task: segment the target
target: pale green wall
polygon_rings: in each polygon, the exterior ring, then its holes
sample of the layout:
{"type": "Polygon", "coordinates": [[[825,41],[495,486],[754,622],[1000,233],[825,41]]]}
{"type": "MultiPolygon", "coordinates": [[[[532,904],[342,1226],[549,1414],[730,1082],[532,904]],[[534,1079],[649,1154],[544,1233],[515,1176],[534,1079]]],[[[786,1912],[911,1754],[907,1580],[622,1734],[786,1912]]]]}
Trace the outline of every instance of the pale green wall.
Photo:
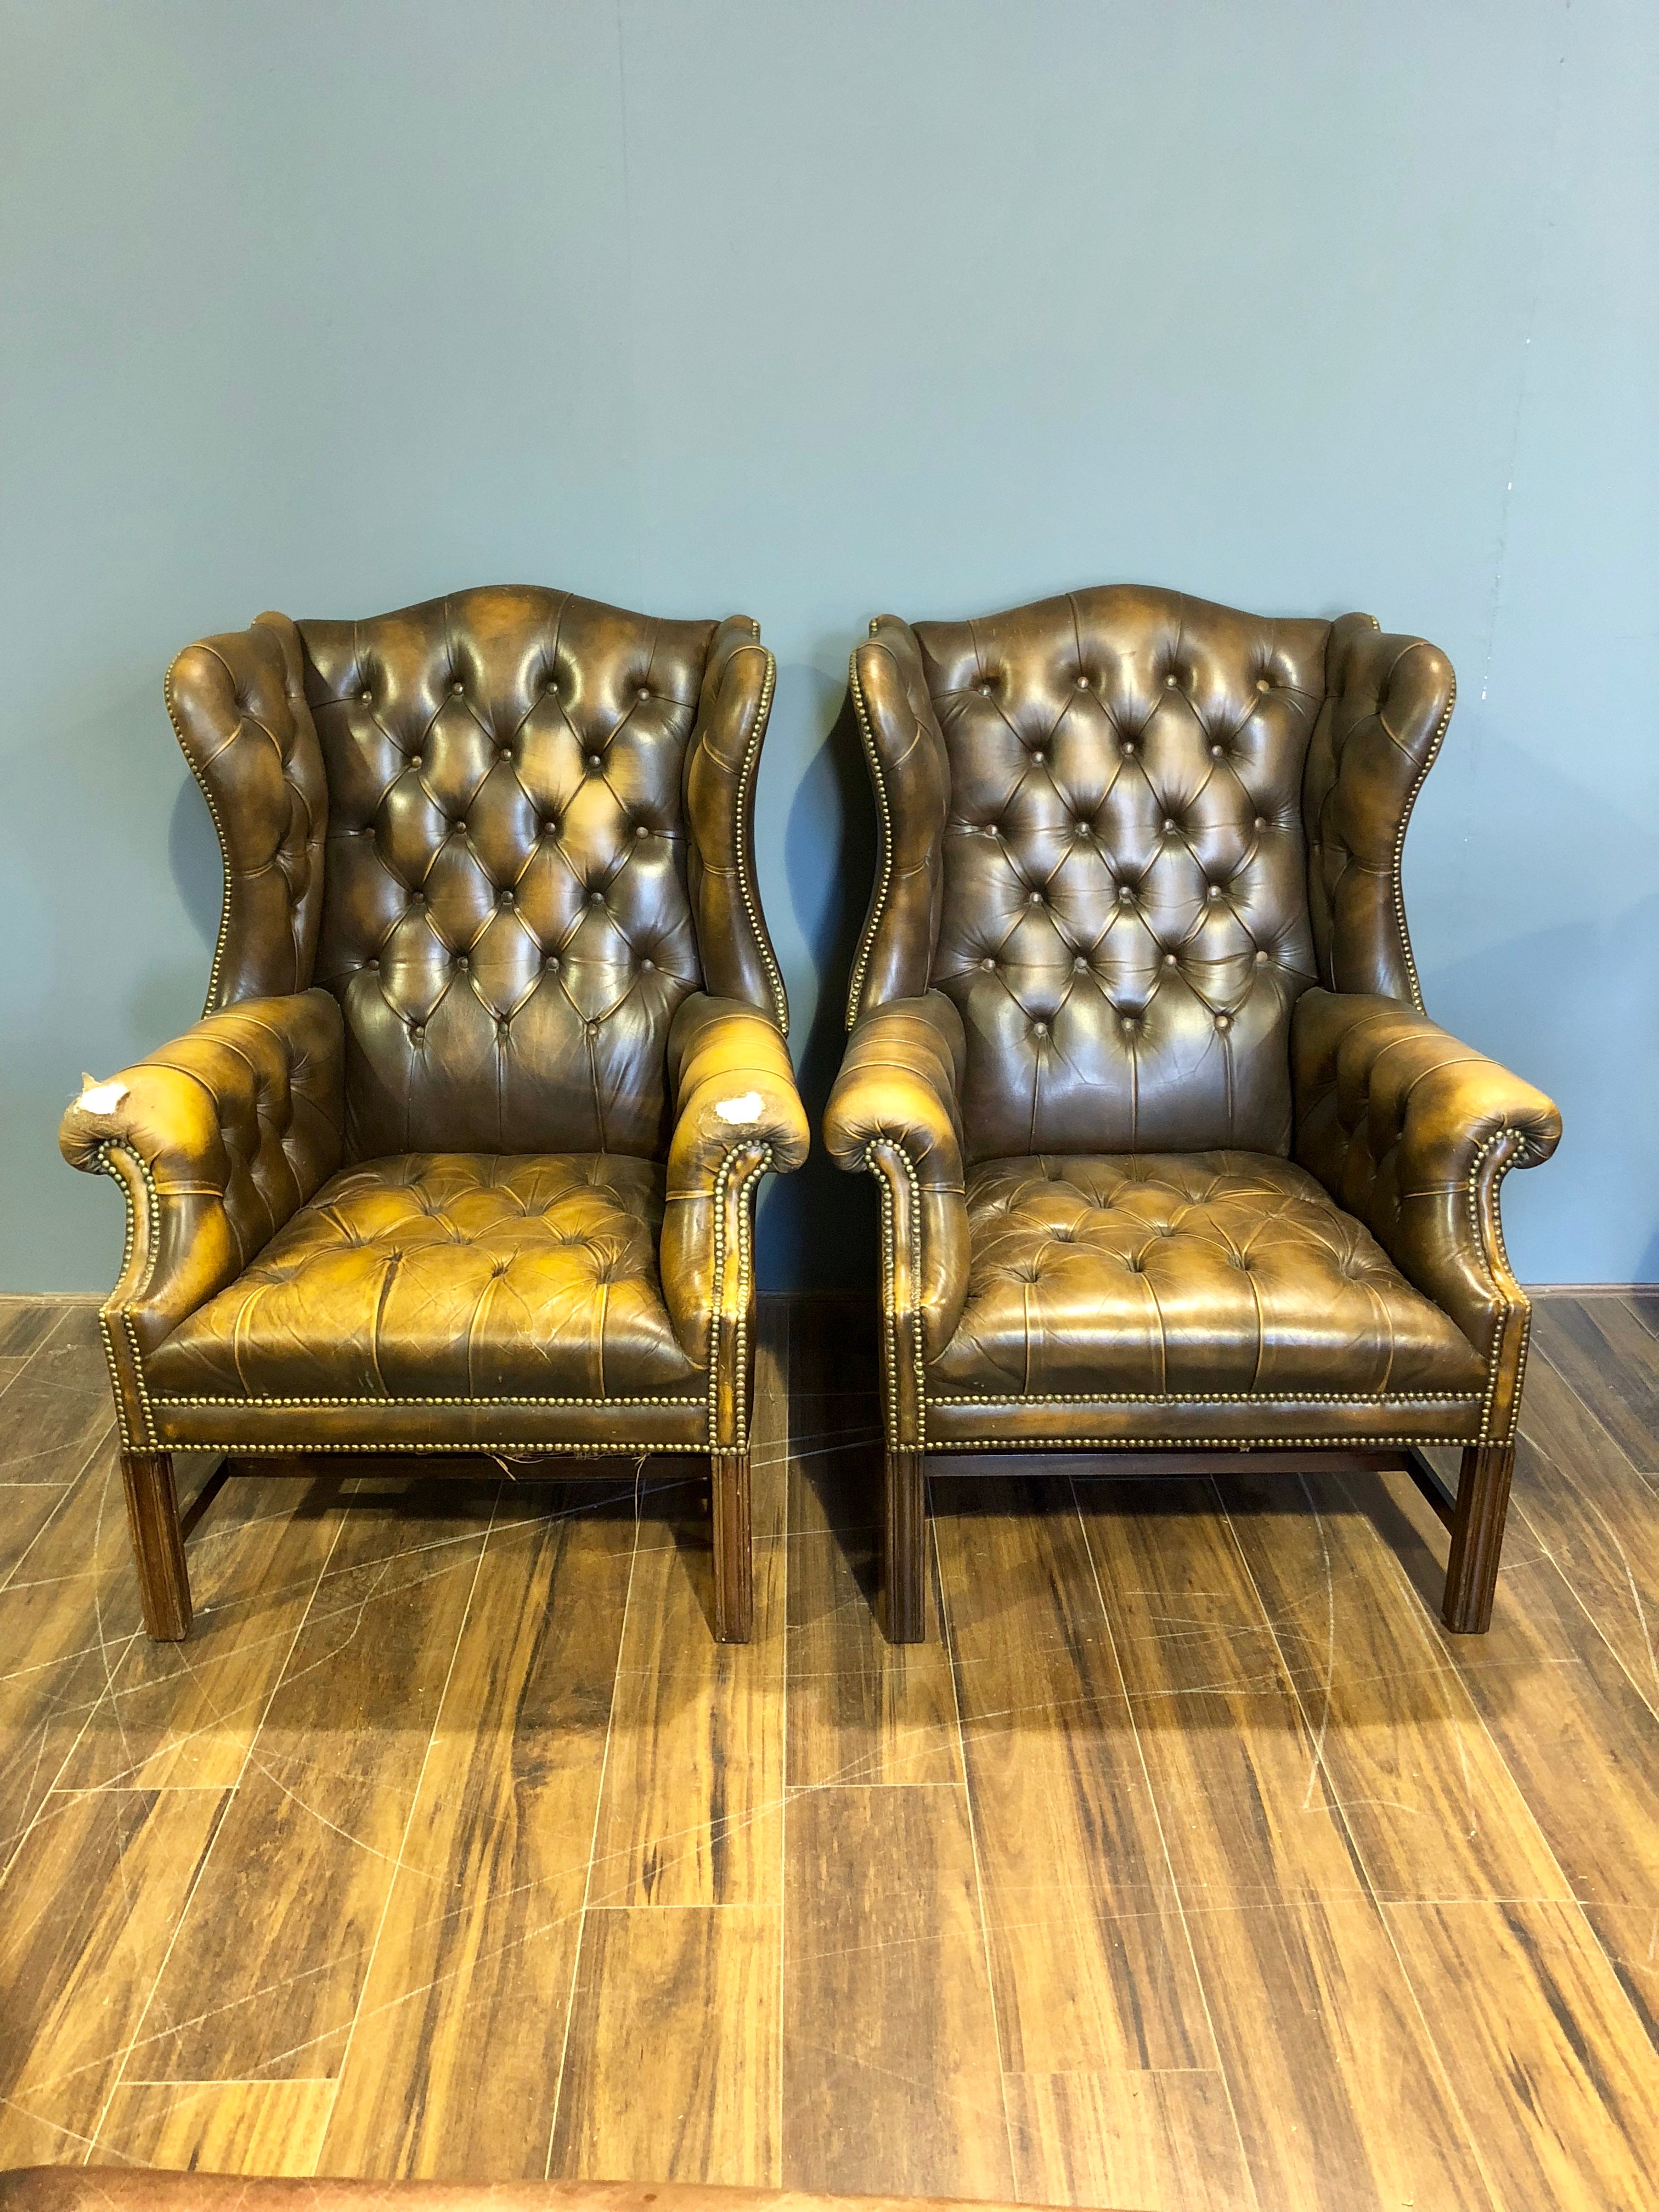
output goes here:
{"type": "MultiPolygon", "coordinates": [[[[1555,1164],[1507,1190],[1516,1267],[1534,1280],[1659,1276],[1659,1176],[1650,1105],[1659,1083],[1659,750],[1654,745],[1658,10],[1616,0],[1097,5],[797,1],[323,5],[0,3],[0,601],[6,646],[0,713],[0,1280],[11,1288],[106,1287],[119,1247],[118,1196],[60,1165],[54,1126],[82,1067],[106,1073],[198,1013],[218,904],[214,839],[167,726],[159,678],[178,644],[276,605],[298,614],[371,612],[479,580],[539,580],[665,613],[757,613],[781,665],[760,802],[763,887],[816,1080],[834,1063],[848,937],[862,915],[872,853],[868,800],[842,711],[846,653],[872,611],[962,614],[1095,580],[1156,580],[1263,611],[1369,610],[1452,653],[1462,698],[1407,852],[1407,893],[1431,1012],[1554,1091],[1570,1132],[1555,1164]]],[[[866,1267],[862,1194],[817,1164],[768,1202],[764,1267],[772,1282],[840,1279],[866,1267]]]]}

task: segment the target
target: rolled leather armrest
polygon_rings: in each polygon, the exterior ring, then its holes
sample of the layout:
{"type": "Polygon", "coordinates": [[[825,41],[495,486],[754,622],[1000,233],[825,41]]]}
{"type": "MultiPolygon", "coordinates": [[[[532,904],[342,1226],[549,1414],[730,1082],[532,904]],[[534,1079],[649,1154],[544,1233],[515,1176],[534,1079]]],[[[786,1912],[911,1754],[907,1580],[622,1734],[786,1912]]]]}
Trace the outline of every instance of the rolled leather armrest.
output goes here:
{"type": "MultiPolygon", "coordinates": [[[[717,1228],[726,1200],[743,1195],[766,1169],[791,1172],[806,1158],[811,1134],[787,1047],[777,1026],[757,1006],[697,993],[681,1005],[671,1029],[666,1067],[675,1118],[669,1153],[660,1266],[665,1298],[681,1344],[694,1358],[707,1358],[710,1311],[731,1286],[717,1281],[717,1228]],[[742,1189],[728,1189],[735,1176],[742,1189]]],[[[723,1231],[718,1258],[727,1257],[723,1231]]],[[[734,1263],[746,1260],[746,1253],[732,1252],[734,1263]]]]}
{"type": "MultiPolygon", "coordinates": [[[[888,1154],[901,1155],[915,1186],[915,1249],[893,1273],[914,1284],[925,1358],[934,1358],[955,1332],[967,1291],[969,1243],[958,1091],[966,1051],[961,1017],[952,1002],[935,990],[917,997],[887,1001],[862,1013],[854,1026],[826,1109],[823,1134],[830,1155],[843,1170],[889,1172],[888,1154]]],[[[913,1211],[897,1207],[894,1215],[896,1235],[904,1235],[913,1211]]]]}
{"type": "Polygon", "coordinates": [[[1498,1188],[1510,1168],[1537,1165],[1552,1154],[1562,1133],[1559,1109],[1544,1094],[1451,1036],[1407,1003],[1373,994],[1330,993],[1316,988],[1299,999],[1291,1024],[1297,1157],[1346,1209],[1366,1224],[1404,1274],[1452,1317],[1484,1358],[1492,1358],[1509,1315],[1525,1302],[1504,1252],[1498,1188]]]}
{"type": "Polygon", "coordinates": [[[124,1184],[132,1214],[127,1258],[112,1303],[134,1352],[147,1352],[194,1310],[236,1276],[340,1164],[343,1118],[343,1027],[339,1002],[325,989],[246,1000],[204,1018],[179,1039],[104,1082],[88,1086],[63,1115],[59,1147],[71,1166],[113,1175],[124,1184]]]}

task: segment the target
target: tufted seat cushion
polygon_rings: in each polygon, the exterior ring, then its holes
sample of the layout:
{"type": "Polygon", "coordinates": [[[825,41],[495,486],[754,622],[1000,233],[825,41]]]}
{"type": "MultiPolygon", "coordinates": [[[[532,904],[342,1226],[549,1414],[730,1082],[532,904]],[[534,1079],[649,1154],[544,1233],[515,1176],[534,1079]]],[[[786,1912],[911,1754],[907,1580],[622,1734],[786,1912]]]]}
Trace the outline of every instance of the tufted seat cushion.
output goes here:
{"type": "Polygon", "coordinates": [[[1018,1158],[987,1161],[969,1170],[966,1185],[970,1253],[966,1301],[958,1328],[928,1372],[929,1394],[1005,1400],[1013,1395],[1220,1397],[1245,1393],[1281,1401],[1301,1395],[1479,1397],[1484,1370],[1474,1348],[1448,1317],[1409,1285],[1370,1235],[1301,1169],[1277,1158],[1237,1152],[1018,1158]]]}
{"type": "Polygon", "coordinates": [[[592,1400],[665,1394],[696,1401],[702,1375],[679,1346],[663,1298],[656,1260],[665,1196],[662,1164],[603,1153],[532,1157],[411,1153],[368,1162],[333,1176],[268,1243],[250,1267],[175,1328],[147,1363],[149,1388],[159,1398],[317,1400],[592,1400]]]}

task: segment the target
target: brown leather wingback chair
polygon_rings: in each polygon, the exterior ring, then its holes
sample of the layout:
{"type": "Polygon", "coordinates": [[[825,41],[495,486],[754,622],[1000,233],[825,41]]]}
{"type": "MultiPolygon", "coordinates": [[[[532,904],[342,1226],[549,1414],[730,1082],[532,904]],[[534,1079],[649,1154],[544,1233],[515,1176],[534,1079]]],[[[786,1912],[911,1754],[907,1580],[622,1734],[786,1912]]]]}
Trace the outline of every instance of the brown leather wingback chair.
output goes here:
{"type": "Polygon", "coordinates": [[[708,1453],[713,1465],[715,1621],[722,1639],[745,1640],[752,1619],[747,1432],[753,1337],[752,1204],[761,1174],[799,1165],[809,1139],[785,1044],[787,1000],[759,906],[751,805],[775,672],[753,622],[662,622],[539,588],[482,589],[366,621],[295,623],[279,613],[186,648],[167,674],[167,708],[220,834],[226,890],[204,1018],[178,1041],[82,1096],[63,1119],[65,1158],[121,1182],[130,1218],[121,1277],[102,1314],[146,1622],[152,1637],[183,1637],[191,1609],[169,1451],[550,1454],[708,1453]]]}
{"type": "Polygon", "coordinates": [[[923,1455],[1048,1449],[1149,1452],[1172,1469],[1316,1465],[1321,1454],[1407,1467],[1452,1530],[1444,1619],[1455,1631],[1488,1626],[1512,1462],[1530,1310],[1504,1255],[1498,1201],[1504,1175],[1549,1157],[1561,1126],[1550,1100],[1437,1028],[1424,1012],[1401,902],[1401,855],[1409,813],[1452,712],[1454,675],[1435,647],[1352,614],[1334,621],[1264,619],[1152,589],[1085,591],[978,621],[916,624],[883,616],[852,659],[852,687],[878,804],[880,863],[848,1000],[849,1045],[826,1113],[826,1140],[841,1167],[873,1171],[880,1184],[889,1632],[902,1641],[925,1634],[923,1455]],[[1421,1453],[1427,1443],[1463,1448],[1455,1498],[1421,1453]]]}

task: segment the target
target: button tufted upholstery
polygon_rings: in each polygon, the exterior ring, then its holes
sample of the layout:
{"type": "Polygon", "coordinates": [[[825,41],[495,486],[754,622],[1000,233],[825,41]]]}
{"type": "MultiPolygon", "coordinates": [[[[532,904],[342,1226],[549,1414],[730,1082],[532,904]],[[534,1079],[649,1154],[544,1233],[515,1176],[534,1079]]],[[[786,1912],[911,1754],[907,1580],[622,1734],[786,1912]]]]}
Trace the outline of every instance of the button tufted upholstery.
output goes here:
{"type": "Polygon", "coordinates": [[[148,1364],[154,1401],[303,1399],[324,1401],[590,1399],[669,1393],[696,1405],[703,1370],[678,1345],[659,1280],[657,1249],[665,1200],[663,1164],[624,1155],[588,1154],[538,1158],[443,1153],[381,1159],[337,1173],[269,1241],[255,1261],[172,1333],[148,1364]],[[328,1334],[313,1333],[310,1316],[328,1313],[328,1334]]]}
{"type": "Polygon", "coordinates": [[[476,590],[367,621],[295,623],[277,613],[185,650],[168,672],[167,708],[222,843],[226,894],[204,1018],[186,1037],[78,1100],[64,1119],[65,1157],[121,1180],[132,1210],[126,1266],[104,1317],[149,1620],[174,1634],[189,1618],[167,1448],[709,1451],[716,1467],[716,1608],[722,1635],[748,1632],[747,1450],[753,1194],[762,1172],[799,1164],[807,1133],[784,1042],[788,1011],[761,911],[753,858],[753,791],[775,673],[751,621],[666,622],[532,586],[476,590]]]}
{"type": "Polygon", "coordinates": [[[1457,1626],[1489,1608],[1524,1356],[1527,1306],[1504,1255],[1496,1194],[1505,1170],[1548,1157],[1560,1130],[1550,1101],[1437,1030],[1422,1012],[1400,885],[1408,814],[1446,730],[1455,694],[1449,664],[1421,639],[1383,635],[1364,615],[1324,621],[1258,617],[1154,589],[1114,586],[967,622],[909,624],[882,616],[852,659],[852,687],[878,805],[879,866],[848,994],[849,1045],[824,1123],[833,1157],[882,1181],[890,1553],[896,1634],[921,1632],[920,1455],[927,1449],[1421,1440],[1463,1443],[1498,1472],[1467,1477],[1451,1580],[1468,1571],[1457,1626]]]}
{"type": "MultiPolygon", "coordinates": [[[[1410,1286],[1370,1235],[1304,1170],[1267,1155],[1223,1153],[1050,1156],[982,1163],[969,1172],[966,1199],[972,1253],[961,1323],[931,1371],[936,1396],[998,1400],[1060,1395],[1073,1399],[1267,1396],[1458,1401],[1467,1413],[1478,1409],[1483,1369],[1472,1346],[1449,1318],[1410,1286]]],[[[1449,1406],[1427,1404],[1428,1425],[1445,1427],[1449,1406]]]]}

